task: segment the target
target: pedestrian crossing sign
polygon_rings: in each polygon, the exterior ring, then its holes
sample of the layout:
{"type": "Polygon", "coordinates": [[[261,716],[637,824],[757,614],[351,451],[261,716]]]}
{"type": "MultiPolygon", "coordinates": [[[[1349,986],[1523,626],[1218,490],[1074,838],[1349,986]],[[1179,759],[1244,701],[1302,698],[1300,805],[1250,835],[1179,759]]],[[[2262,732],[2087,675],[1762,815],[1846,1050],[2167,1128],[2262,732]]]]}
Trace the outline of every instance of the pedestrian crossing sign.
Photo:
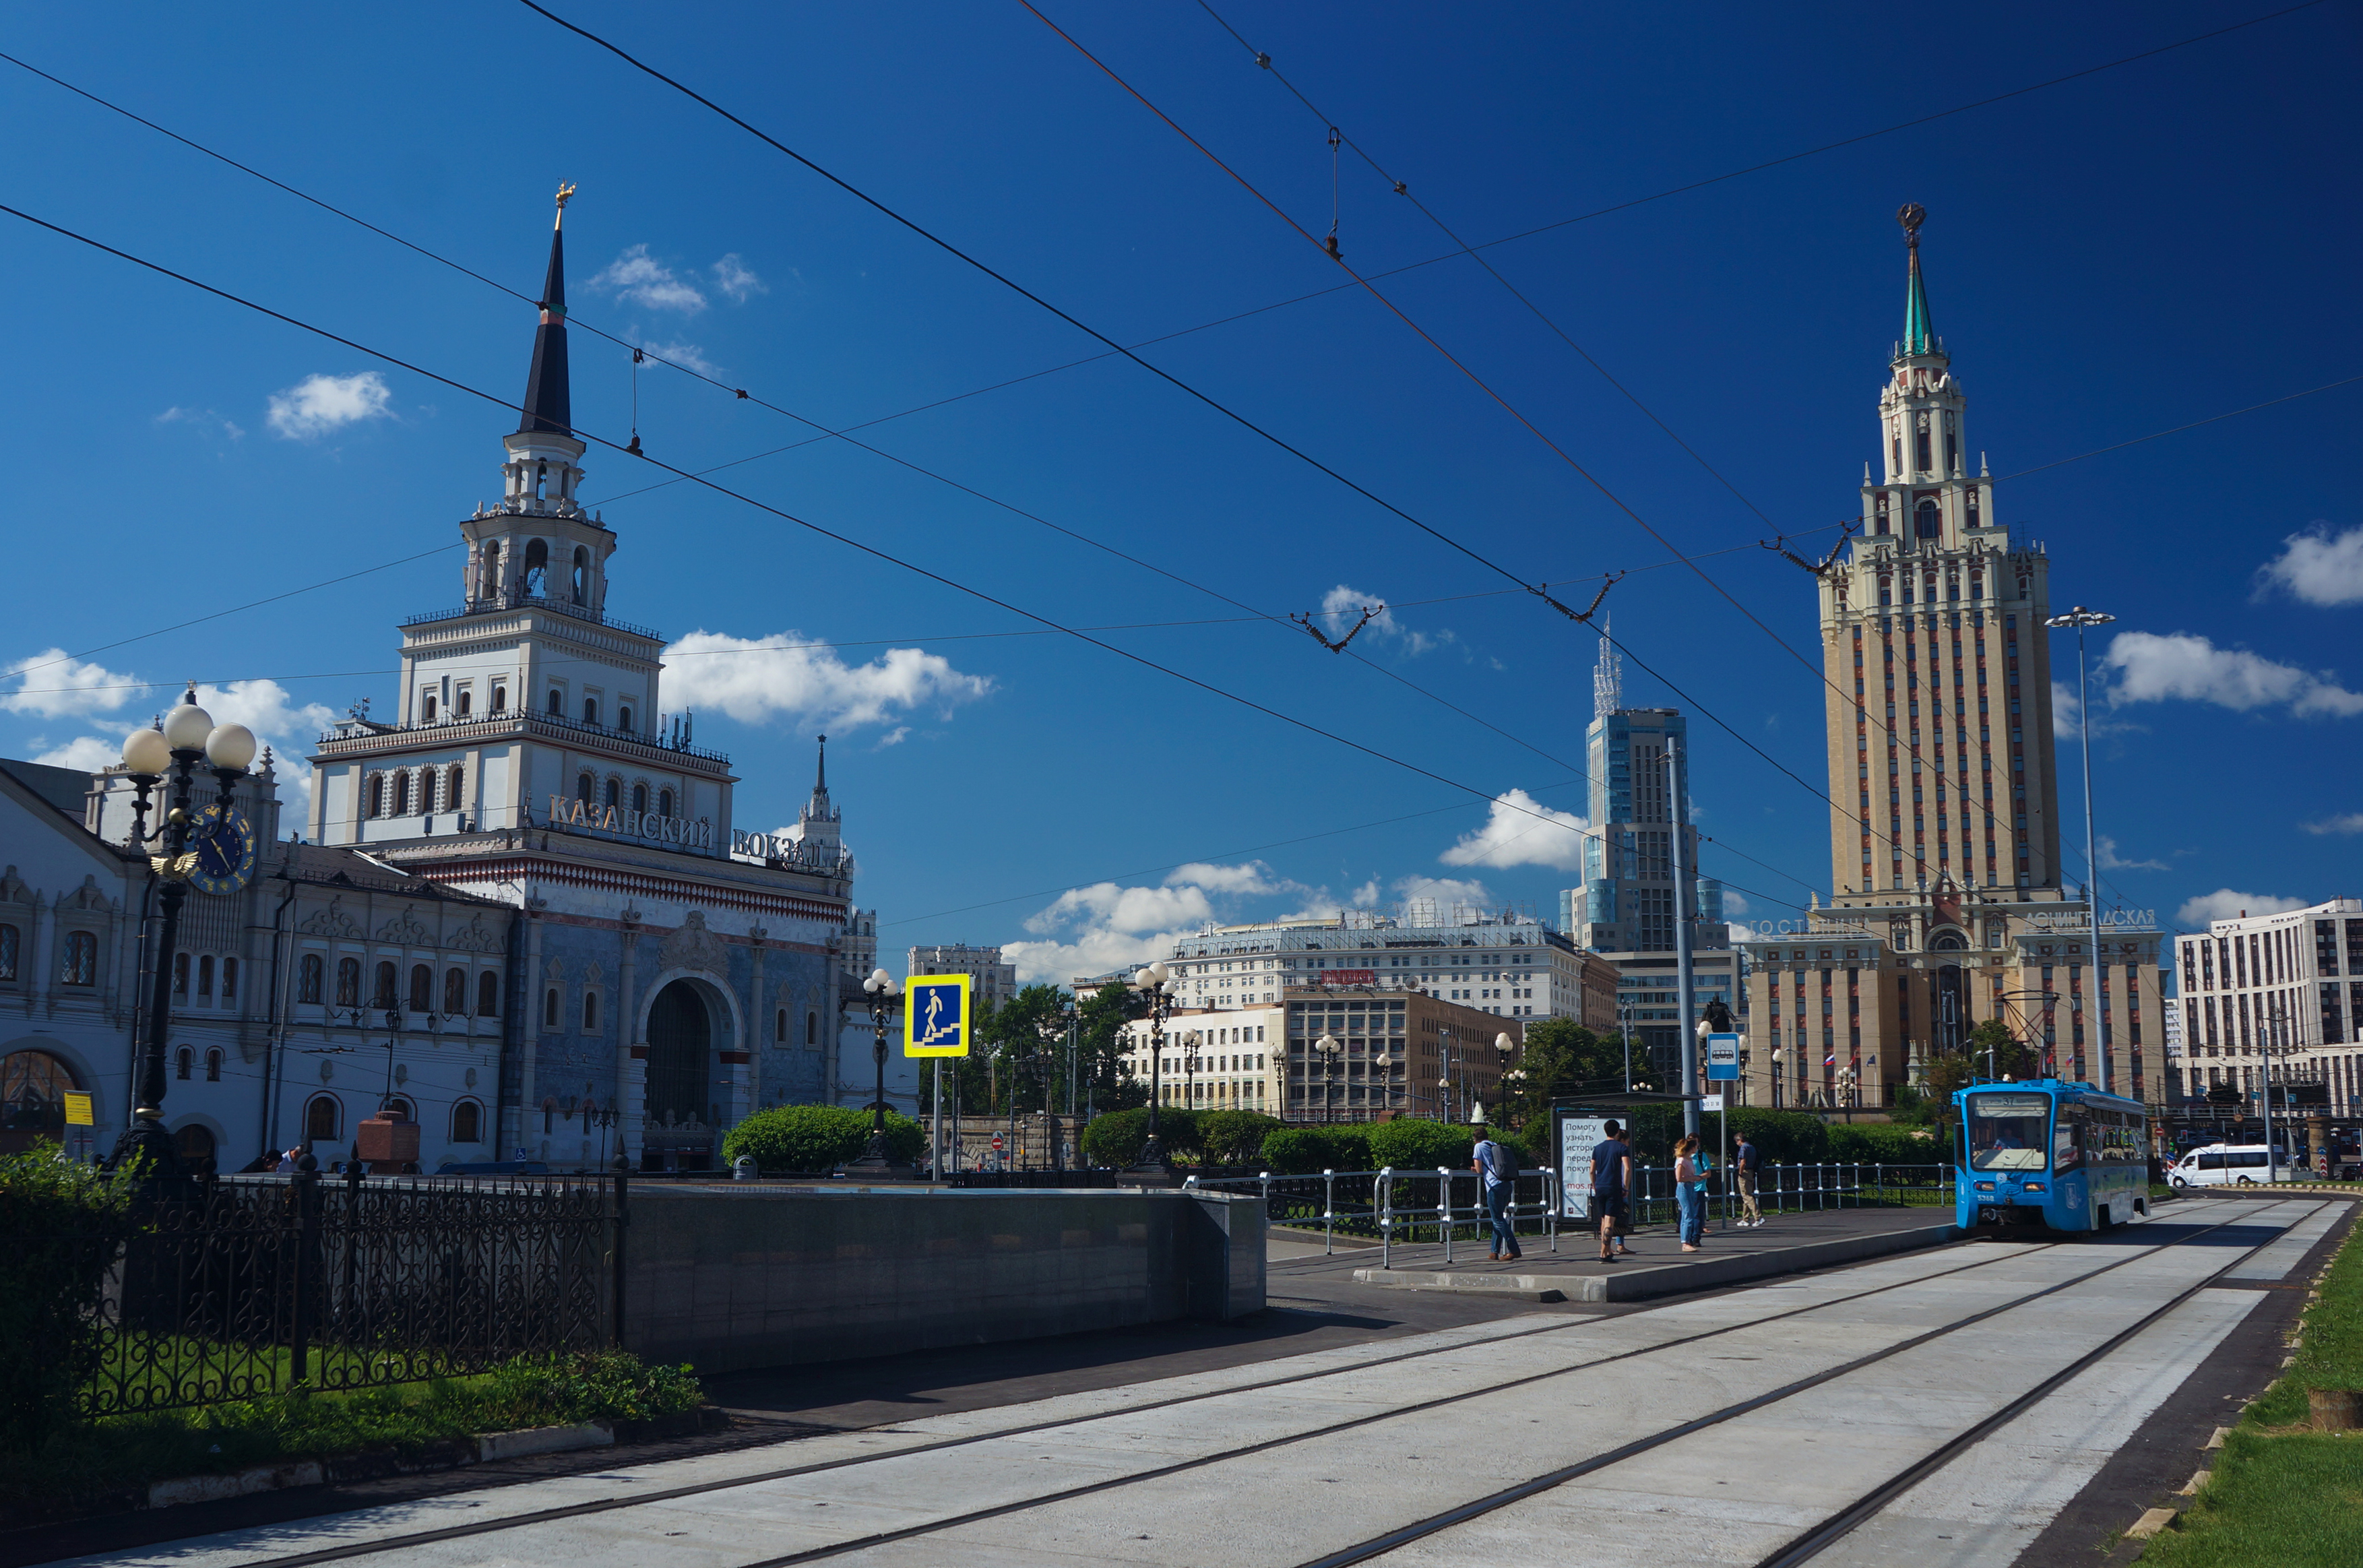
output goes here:
{"type": "Polygon", "coordinates": [[[971,978],[966,974],[911,976],[905,987],[905,1057],[964,1057],[970,1054],[971,978]]]}

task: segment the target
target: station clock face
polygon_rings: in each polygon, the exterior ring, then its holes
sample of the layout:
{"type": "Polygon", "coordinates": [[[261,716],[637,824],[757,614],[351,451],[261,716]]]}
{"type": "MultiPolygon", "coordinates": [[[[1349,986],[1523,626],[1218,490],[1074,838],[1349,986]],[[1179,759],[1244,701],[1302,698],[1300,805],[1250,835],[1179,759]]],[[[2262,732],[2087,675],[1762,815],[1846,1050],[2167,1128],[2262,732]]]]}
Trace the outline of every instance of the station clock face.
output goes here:
{"type": "Polygon", "coordinates": [[[237,808],[214,805],[200,811],[191,842],[197,863],[189,879],[191,885],[205,893],[223,896],[239,891],[250,881],[259,862],[259,845],[252,824],[237,808]]]}

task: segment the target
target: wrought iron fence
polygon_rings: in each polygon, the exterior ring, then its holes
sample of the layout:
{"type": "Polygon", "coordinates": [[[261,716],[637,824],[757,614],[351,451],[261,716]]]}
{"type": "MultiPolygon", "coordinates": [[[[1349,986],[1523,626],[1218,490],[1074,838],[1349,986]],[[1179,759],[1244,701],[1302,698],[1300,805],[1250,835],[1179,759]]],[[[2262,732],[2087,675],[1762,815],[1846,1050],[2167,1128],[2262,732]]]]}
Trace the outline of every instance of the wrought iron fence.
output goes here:
{"type": "Polygon", "coordinates": [[[198,1406],[308,1387],[342,1390],[478,1373],[514,1356],[593,1350],[614,1341],[620,1318],[625,1181],[433,1178],[325,1181],[308,1172],[294,1177],[205,1177],[181,1184],[140,1206],[126,1233],[42,1239],[42,1245],[79,1251],[75,1273],[97,1285],[60,1353],[87,1368],[75,1401],[80,1414],[94,1417],[198,1406]]]}

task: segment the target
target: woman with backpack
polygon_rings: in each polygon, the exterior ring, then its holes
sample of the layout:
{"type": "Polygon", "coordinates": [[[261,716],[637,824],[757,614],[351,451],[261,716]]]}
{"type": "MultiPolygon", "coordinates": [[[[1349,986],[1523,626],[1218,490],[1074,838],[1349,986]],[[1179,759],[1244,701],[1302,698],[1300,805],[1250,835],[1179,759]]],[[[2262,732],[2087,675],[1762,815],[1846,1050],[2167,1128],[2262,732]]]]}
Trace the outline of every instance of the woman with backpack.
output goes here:
{"type": "Polygon", "coordinates": [[[1694,1134],[1683,1138],[1676,1144],[1674,1174],[1680,1219],[1680,1235],[1683,1251],[1700,1251],[1703,1235],[1707,1177],[1699,1159],[1700,1140],[1694,1134]]]}

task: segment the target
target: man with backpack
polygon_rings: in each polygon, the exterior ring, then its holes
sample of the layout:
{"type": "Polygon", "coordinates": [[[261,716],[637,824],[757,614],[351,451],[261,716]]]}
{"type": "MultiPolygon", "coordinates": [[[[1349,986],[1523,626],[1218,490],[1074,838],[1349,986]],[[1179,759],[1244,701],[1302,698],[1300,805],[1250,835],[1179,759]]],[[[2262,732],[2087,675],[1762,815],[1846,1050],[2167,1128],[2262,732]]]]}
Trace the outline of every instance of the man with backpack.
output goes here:
{"type": "Polygon", "coordinates": [[[1472,1167],[1481,1175],[1485,1204],[1495,1239],[1491,1259],[1496,1262],[1518,1261],[1523,1256],[1515,1236],[1512,1209],[1519,1164],[1514,1147],[1492,1137],[1490,1129],[1480,1127],[1483,1135],[1474,1147],[1472,1167]]]}

